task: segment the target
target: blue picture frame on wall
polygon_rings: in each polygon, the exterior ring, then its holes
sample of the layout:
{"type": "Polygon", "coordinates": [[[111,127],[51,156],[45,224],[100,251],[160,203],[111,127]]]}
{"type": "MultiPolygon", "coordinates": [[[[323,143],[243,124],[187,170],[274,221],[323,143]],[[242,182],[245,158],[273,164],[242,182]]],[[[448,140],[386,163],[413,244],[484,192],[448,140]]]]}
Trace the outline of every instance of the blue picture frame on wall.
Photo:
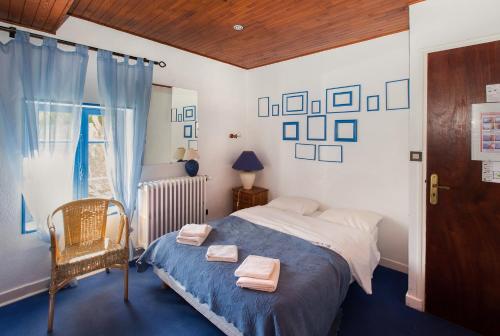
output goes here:
{"type": "Polygon", "coordinates": [[[258,117],[269,117],[270,113],[270,104],[269,97],[261,97],[259,98],[258,99],[258,117]]]}
{"type": "Polygon", "coordinates": [[[327,137],[327,130],[326,115],[316,115],[312,116],[307,116],[307,140],[318,141],[325,141],[327,137]]]}
{"type": "Polygon", "coordinates": [[[326,89],[326,93],[325,108],[326,113],[338,113],[361,112],[361,85],[357,84],[358,85],[353,85],[330,88],[326,89]]]}
{"type": "Polygon", "coordinates": [[[410,81],[407,77],[406,79],[395,80],[386,82],[385,86],[386,110],[405,110],[410,108],[410,81]]]}
{"type": "Polygon", "coordinates": [[[379,95],[369,95],[371,96],[367,96],[367,100],[366,105],[367,111],[370,112],[380,111],[380,99],[379,95]]]}
{"type": "Polygon", "coordinates": [[[177,116],[176,121],[179,122],[183,122],[183,113],[178,111],[177,114],[177,116]]]}
{"type": "Polygon", "coordinates": [[[280,105],[278,104],[273,104],[272,107],[272,112],[271,110],[272,116],[279,116],[280,114],[280,105]]]}
{"type": "Polygon", "coordinates": [[[177,108],[171,108],[171,122],[176,122],[177,120],[177,108]]]}
{"type": "Polygon", "coordinates": [[[334,127],[334,137],[335,141],[342,142],[357,142],[358,138],[357,131],[358,133],[358,122],[355,118],[350,120],[335,120],[334,127]]]}
{"type": "Polygon", "coordinates": [[[341,163],[343,162],[343,149],[342,145],[318,145],[318,161],[324,162],[341,163]]]}
{"type": "Polygon", "coordinates": [[[311,160],[312,161],[316,160],[316,145],[312,144],[296,143],[295,146],[295,153],[294,155],[295,159],[307,160],[311,160]]]}
{"type": "Polygon", "coordinates": [[[298,141],[299,139],[299,124],[298,120],[293,122],[283,122],[282,131],[282,139],[285,141],[290,141],[290,140],[294,141],[298,141]]]}
{"type": "Polygon", "coordinates": [[[188,140],[188,149],[191,149],[198,150],[198,141],[196,140],[188,140]]]}
{"type": "Polygon", "coordinates": [[[297,92],[286,93],[282,94],[282,116],[295,115],[300,115],[308,113],[308,91],[301,91],[297,92]]]}
{"type": "Polygon", "coordinates": [[[320,114],[321,112],[321,101],[319,100],[312,100],[311,103],[311,114],[320,114]]]}
{"type": "Polygon", "coordinates": [[[195,121],[196,119],[196,106],[192,105],[193,106],[187,106],[183,107],[183,111],[184,121],[195,121]]]}
{"type": "Polygon", "coordinates": [[[183,134],[184,134],[184,138],[192,138],[193,136],[193,134],[192,125],[184,125],[183,134]]]}

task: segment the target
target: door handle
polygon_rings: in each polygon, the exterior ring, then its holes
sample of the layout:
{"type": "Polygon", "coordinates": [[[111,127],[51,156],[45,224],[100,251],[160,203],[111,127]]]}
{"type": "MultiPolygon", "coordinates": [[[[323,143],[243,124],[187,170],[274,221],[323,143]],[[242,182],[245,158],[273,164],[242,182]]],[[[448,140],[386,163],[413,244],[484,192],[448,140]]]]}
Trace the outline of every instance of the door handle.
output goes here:
{"type": "Polygon", "coordinates": [[[439,179],[437,174],[433,173],[430,177],[430,184],[429,201],[431,205],[437,205],[438,203],[438,199],[439,189],[444,190],[448,190],[452,189],[448,186],[445,186],[439,185],[439,179]]]}

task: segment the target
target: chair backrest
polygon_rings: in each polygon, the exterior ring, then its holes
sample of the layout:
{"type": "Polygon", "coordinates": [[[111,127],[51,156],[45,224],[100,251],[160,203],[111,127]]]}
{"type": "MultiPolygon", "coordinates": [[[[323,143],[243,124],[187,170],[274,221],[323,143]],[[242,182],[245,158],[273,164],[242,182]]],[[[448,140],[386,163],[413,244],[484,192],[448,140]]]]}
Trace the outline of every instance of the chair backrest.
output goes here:
{"type": "Polygon", "coordinates": [[[109,200],[103,199],[85,199],[68,203],[60,207],[59,209],[62,213],[63,219],[65,246],[87,242],[105,238],[109,200]]]}

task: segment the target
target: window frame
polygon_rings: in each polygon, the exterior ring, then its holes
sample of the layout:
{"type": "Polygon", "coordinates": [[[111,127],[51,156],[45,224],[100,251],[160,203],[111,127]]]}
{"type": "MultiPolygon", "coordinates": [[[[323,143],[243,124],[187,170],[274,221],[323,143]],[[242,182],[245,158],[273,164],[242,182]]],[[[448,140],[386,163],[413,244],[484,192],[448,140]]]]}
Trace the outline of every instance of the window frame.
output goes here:
{"type": "MultiPolygon", "coordinates": [[[[89,116],[102,116],[102,109],[99,104],[91,103],[82,103],[82,116],[80,129],[80,133],[74,160],[73,189],[73,199],[79,199],[88,198],[89,176],[89,144],[105,144],[106,140],[89,140],[89,116]]],[[[28,229],[26,220],[28,215],[28,211],[25,200],[23,195],[21,195],[21,234],[28,234],[36,232],[36,229],[28,229]]],[[[110,211],[109,215],[116,213],[116,209],[110,207],[110,211]]]]}

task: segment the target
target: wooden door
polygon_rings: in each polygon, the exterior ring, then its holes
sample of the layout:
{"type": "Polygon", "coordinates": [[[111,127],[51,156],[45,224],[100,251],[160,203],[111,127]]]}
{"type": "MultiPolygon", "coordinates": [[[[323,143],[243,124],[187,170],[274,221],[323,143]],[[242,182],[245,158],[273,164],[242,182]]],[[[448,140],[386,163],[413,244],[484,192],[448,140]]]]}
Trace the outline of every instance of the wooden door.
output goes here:
{"type": "Polygon", "coordinates": [[[471,104],[486,102],[486,84],[500,83],[500,41],[428,54],[427,180],[429,186],[431,174],[438,173],[440,185],[449,186],[450,190],[439,190],[437,206],[429,204],[429,187],[427,191],[426,258],[426,311],[486,335],[500,335],[500,184],[481,182],[481,161],[471,161],[470,134],[471,104]]]}

